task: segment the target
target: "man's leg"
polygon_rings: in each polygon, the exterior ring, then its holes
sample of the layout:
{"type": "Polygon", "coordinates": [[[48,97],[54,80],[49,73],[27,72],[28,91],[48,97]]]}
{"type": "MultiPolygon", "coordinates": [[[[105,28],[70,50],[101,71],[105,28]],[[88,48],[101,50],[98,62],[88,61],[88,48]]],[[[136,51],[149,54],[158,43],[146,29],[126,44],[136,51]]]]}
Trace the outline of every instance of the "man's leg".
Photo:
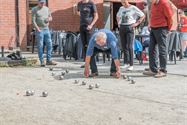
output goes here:
{"type": "Polygon", "coordinates": [[[157,62],[158,58],[158,49],[157,42],[155,36],[156,38],[155,34],[158,33],[153,29],[152,29],[150,34],[150,38],[149,51],[149,66],[152,72],[157,73],[158,69],[158,63],[157,65],[158,60],[157,62]]]}
{"type": "Polygon", "coordinates": [[[127,43],[126,34],[126,27],[124,26],[120,26],[120,37],[123,53],[124,51],[124,64],[128,64],[129,63],[128,54],[129,54],[128,51],[127,43]]]}
{"type": "Polygon", "coordinates": [[[44,32],[44,40],[46,44],[47,48],[47,62],[50,62],[51,60],[52,48],[52,44],[51,35],[49,29],[46,29],[44,32]]]}
{"type": "Polygon", "coordinates": [[[83,58],[85,61],[86,53],[87,44],[86,33],[84,27],[85,26],[81,26],[80,29],[80,35],[82,43],[83,48],[82,46],[82,54],[83,52],[82,56],[83,54],[83,58]]]}
{"type": "Polygon", "coordinates": [[[159,56],[160,66],[160,71],[164,72],[164,73],[168,72],[166,71],[167,57],[167,46],[166,44],[167,40],[166,40],[168,32],[167,28],[162,28],[158,30],[156,34],[156,38],[158,43],[159,56]]]}
{"type": "Polygon", "coordinates": [[[130,66],[133,66],[133,56],[134,58],[133,53],[134,55],[133,50],[134,36],[134,32],[133,28],[129,27],[129,30],[127,34],[126,35],[127,42],[126,47],[128,48],[129,58],[128,56],[129,60],[130,66]]]}
{"type": "Polygon", "coordinates": [[[43,30],[39,32],[36,32],[36,38],[38,50],[38,54],[40,62],[42,66],[44,65],[43,58],[43,51],[44,37],[43,30]]]}

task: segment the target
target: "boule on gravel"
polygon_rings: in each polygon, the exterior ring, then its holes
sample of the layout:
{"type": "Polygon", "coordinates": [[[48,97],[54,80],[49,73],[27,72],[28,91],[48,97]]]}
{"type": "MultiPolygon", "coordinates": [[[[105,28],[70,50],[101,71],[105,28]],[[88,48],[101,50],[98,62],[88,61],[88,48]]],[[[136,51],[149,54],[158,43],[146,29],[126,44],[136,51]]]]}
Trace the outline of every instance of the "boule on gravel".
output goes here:
{"type": "Polygon", "coordinates": [[[86,82],[84,81],[82,81],[82,85],[86,85],[86,82]]]}
{"type": "Polygon", "coordinates": [[[128,77],[128,81],[131,81],[132,79],[132,77],[128,77]]]}
{"type": "Polygon", "coordinates": [[[64,72],[61,72],[62,77],[63,76],[67,73],[63,71],[64,72]]]}
{"type": "Polygon", "coordinates": [[[129,76],[123,75],[123,79],[127,79],[128,77],[129,76]]]}
{"type": "Polygon", "coordinates": [[[91,91],[94,87],[94,85],[90,84],[89,87],[89,88],[91,91]]]}
{"type": "Polygon", "coordinates": [[[31,96],[31,92],[32,94],[31,90],[27,90],[26,92],[26,96],[31,96]]]}
{"type": "Polygon", "coordinates": [[[43,93],[42,91],[42,97],[47,97],[48,96],[48,92],[44,91],[43,93]]]}
{"type": "Polygon", "coordinates": [[[51,67],[50,66],[49,71],[53,71],[53,68],[51,67]]]}
{"type": "Polygon", "coordinates": [[[69,72],[69,70],[67,68],[66,71],[67,75],[69,72]]]}
{"type": "Polygon", "coordinates": [[[131,80],[131,84],[135,84],[136,83],[135,80],[131,80]]]}
{"type": "Polygon", "coordinates": [[[57,75],[53,72],[50,74],[53,76],[57,75]]]}
{"type": "Polygon", "coordinates": [[[63,80],[64,78],[64,76],[60,75],[58,77],[59,80],[63,80]]]}
{"type": "Polygon", "coordinates": [[[79,82],[79,80],[75,80],[74,83],[74,84],[78,84],[79,82]]]}
{"type": "Polygon", "coordinates": [[[97,83],[96,85],[95,83],[95,88],[99,88],[100,86],[101,85],[97,83]]]}
{"type": "Polygon", "coordinates": [[[35,91],[33,90],[31,90],[31,95],[32,97],[35,93],[35,91]]]}

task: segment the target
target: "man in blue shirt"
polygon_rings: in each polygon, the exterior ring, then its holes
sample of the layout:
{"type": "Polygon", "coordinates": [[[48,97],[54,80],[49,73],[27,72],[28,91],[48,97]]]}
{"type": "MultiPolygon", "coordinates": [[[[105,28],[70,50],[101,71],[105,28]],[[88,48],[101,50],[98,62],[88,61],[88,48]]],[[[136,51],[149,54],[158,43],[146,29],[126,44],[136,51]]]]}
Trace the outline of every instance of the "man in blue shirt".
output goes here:
{"type": "Polygon", "coordinates": [[[85,64],[85,69],[84,73],[85,77],[89,77],[89,66],[90,64],[91,74],[92,72],[91,76],[93,76],[93,77],[98,75],[98,72],[95,59],[95,55],[100,52],[111,53],[112,57],[111,70],[110,68],[111,75],[116,77],[119,78],[120,76],[120,67],[119,54],[118,41],[114,34],[109,30],[105,29],[101,29],[92,36],[89,42],[89,43],[86,55],[85,64]]]}

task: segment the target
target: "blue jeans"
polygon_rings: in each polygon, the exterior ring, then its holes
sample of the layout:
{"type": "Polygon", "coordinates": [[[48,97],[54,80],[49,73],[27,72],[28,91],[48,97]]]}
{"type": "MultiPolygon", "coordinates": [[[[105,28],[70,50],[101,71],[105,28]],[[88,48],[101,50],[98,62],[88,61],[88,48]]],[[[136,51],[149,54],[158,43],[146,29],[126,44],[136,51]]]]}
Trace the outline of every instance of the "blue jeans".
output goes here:
{"type": "Polygon", "coordinates": [[[43,52],[44,42],[47,47],[47,60],[45,61],[49,62],[51,59],[52,48],[52,44],[51,35],[49,29],[44,29],[39,32],[36,32],[36,38],[38,49],[38,54],[40,62],[41,63],[43,63],[43,52]]]}

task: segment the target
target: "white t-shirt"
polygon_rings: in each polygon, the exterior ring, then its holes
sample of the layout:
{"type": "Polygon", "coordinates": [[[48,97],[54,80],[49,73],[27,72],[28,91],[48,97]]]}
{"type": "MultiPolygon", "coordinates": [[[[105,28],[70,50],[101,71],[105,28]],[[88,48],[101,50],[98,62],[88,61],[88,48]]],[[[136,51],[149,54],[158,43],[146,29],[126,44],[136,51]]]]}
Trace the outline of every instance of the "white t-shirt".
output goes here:
{"type": "Polygon", "coordinates": [[[144,13],[139,9],[135,6],[134,5],[130,5],[128,8],[123,7],[125,6],[120,7],[119,11],[118,9],[117,17],[121,18],[120,19],[119,24],[122,25],[130,25],[137,22],[135,21],[140,17],[144,16],[144,13]]]}

